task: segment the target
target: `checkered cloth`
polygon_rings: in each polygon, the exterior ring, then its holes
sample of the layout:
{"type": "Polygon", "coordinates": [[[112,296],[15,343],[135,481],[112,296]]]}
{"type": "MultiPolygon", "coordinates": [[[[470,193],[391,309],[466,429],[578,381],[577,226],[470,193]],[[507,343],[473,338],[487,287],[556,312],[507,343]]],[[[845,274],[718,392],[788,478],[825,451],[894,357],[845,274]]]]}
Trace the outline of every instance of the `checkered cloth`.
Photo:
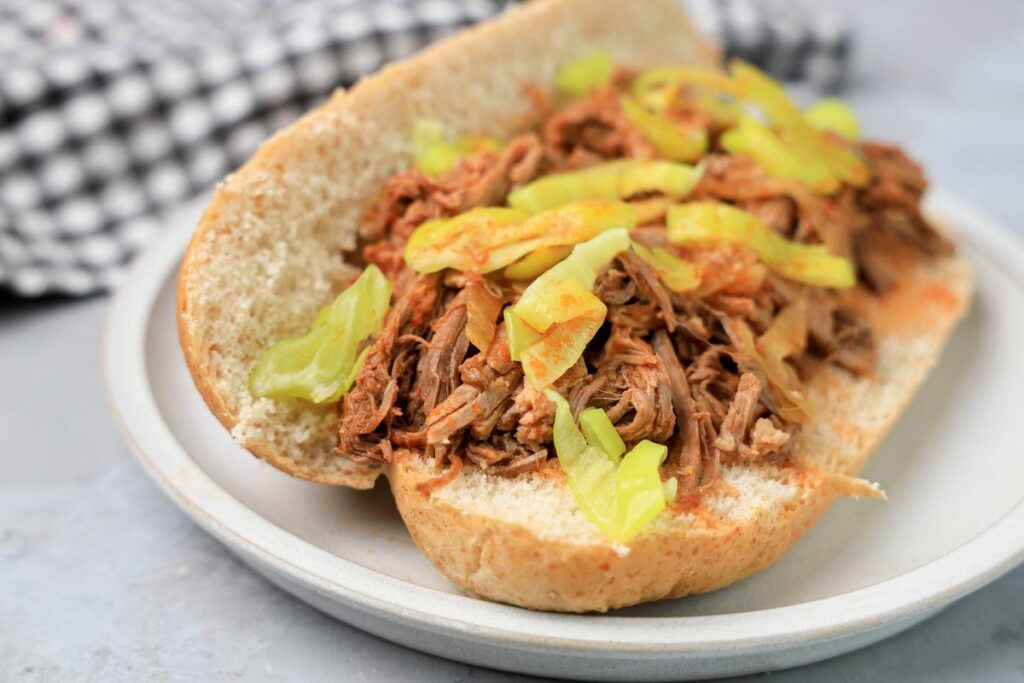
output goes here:
{"type": "MultiPolygon", "coordinates": [[[[153,237],[169,212],[243,162],[267,136],[325,98],[334,89],[455,30],[500,12],[507,0],[164,0],[152,3],[117,0],[0,0],[0,287],[25,298],[44,294],[83,295],[111,288],[129,259],[153,237]]],[[[740,0],[686,0],[698,24],[731,53],[760,64],[781,77],[809,82],[820,90],[839,85],[850,39],[842,26],[802,12],[740,0]]]]}

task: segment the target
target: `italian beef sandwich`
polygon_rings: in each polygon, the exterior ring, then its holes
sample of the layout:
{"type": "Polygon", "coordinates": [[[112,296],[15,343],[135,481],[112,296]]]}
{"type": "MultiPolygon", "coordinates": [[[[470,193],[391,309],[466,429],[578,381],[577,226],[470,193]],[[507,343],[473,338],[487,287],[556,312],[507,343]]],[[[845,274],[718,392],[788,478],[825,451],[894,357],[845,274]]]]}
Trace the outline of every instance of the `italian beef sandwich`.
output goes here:
{"type": "Polygon", "coordinates": [[[723,65],[671,0],[651,0],[638,7],[613,0],[535,0],[360,81],[266,142],[251,160],[217,187],[179,270],[178,319],[181,343],[195,383],[213,412],[247,450],[290,475],[365,490],[384,475],[413,540],[441,572],[468,594],[534,609],[593,612],[722,588],[769,565],[790,548],[839,496],[885,498],[880,487],[856,476],[923,381],[969,301],[972,273],[951,242],[921,211],[926,181],[919,167],[896,146],[860,139],[856,117],[837,99],[799,109],[772,78],[740,60],[723,65]]]}

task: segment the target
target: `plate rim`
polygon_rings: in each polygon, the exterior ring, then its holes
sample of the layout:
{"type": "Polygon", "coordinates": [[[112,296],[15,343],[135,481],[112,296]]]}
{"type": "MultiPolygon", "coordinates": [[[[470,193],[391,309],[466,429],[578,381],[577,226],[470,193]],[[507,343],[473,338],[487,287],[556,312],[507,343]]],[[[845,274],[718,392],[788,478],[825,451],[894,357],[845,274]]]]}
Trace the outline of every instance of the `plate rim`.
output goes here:
{"type": "MultiPolygon", "coordinates": [[[[842,594],[781,607],[717,615],[670,617],[630,617],[536,612],[438,590],[393,577],[335,555],[275,525],[230,495],[189,456],[159,412],[148,377],[145,348],[154,305],[175,271],[194,226],[185,222],[171,227],[134,262],[110,303],[102,334],[102,374],[109,406],[122,437],[152,479],[188,516],[232,550],[336,602],[392,621],[466,640],[556,652],[570,651],[617,656],[634,654],[657,658],[700,652],[715,656],[804,645],[867,631],[938,608],[990,582],[1024,561],[1024,497],[977,535],[956,548],[903,574],[842,594]]],[[[932,190],[927,197],[927,210],[955,227],[963,226],[969,251],[983,251],[985,258],[1020,284],[1024,279],[1024,248],[1005,226],[976,207],[942,190],[932,190]]]]}

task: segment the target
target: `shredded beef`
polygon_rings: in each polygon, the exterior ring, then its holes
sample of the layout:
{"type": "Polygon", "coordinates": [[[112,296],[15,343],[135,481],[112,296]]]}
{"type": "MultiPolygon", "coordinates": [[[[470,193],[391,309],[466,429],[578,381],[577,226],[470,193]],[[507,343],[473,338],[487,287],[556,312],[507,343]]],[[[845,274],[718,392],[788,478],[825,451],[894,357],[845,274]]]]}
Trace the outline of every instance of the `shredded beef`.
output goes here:
{"type": "Polygon", "coordinates": [[[464,383],[472,385],[482,390],[497,377],[520,368],[512,362],[508,349],[508,338],[504,324],[500,324],[497,328],[495,335],[486,353],[476,355],[464,362],[459,368],[459,375],[464,383]]]}
{"type": "Polygon", "coordinates": [[[341,405],[338,452],[358,461],[386,461],[390,455],[390,444],[385,446],[390,419],[396,415],[395,403],[399,397],[400,380],[395,373],[407,374],[409,370],[409,344],[416,344],[414,340],[399,341],[401,335],[417,335],[428,321],[438,295],[439,276],[430,275],[419,277],[407,293],[398,300],[385,317],[381,333],[374,342],[352,388],[345,396],[341,405]],[[384,434],[379,430],[384,425],[384,434]]]}
{"type": "Polygon", "coordinates": [[[729,405],[727,413],[722,422],[718,437],[715,442],[716,447],[723,451],[731,452],[738,450],[754,420],[763,383],[753,373],[745,373],[740,376],[735,395],[729,405]]]}
{"type": "Polygon", "coordinates": [[[500,417],[501,411],[522,381],[521,370],[511,362],[507,352],[507,337],[502,324],[487,352],[478,354],[461,365],[457,373],[452,371],[449,378],[461,377],[463,383],[443,402],[436,407],[426,419],[428,444],[434,445],[449,441],[454,434],[471,427],[476,438],[485,438],[484,434],[489,432],[497,421],[496,414],[500,417]]]}
{"type": "MultiPolygon", "coordinates": [[[[456,440],[470,437],[466,444],[466,454],[470,461],[492,473],[510,476],[538,468],[547,458],[555,406],[534,388],[524,381],[521,368],[510,360],[504,325],[500,325],[498,331],[487,352],[475,355],[464,362],[458,371],[463,383],[426,419],[428,447],[446,446],[456,440]]],[[[586,367],[581,361],[564,374],[555,384],[555,389],[565,392],[586,377],[586,367]]]]}
{"type": "Polygon", "coordinates": [[[861,275],[875,292],[883,292],[891,288],[900,280],[902,269],[892,242],[897,241],[882,229],[873,227],[856,235],[854,247],[861,275]]]}
{"type": "Polygon", "coordinates": [[[901,241],[927,254],[943,254],[952,251],[952,244],[938,233],[923,215],[920,208],[921,199],[928,185],[922,170],[897,147],[868,141],[861,148],[871,171],[871,182],[857,195],[860,204],[867,214],[866,221],[868,229],[854,237],[858,263],[862,272],[876,291],[888,290],[899,278],[899,266],[892,257],[897,253],[896,243],[901,241]]]}
{"type": "Polygon", "coordinates": [[[512,140],[501,152],[487,152],[470,156],[460,162],[445,178],[459,194],[461,212],[475,207],[495,205],[503,202],[510,190],[533,179],[538,173],[543,156],[543,150],[536,136],[531,133],[512,140]]]}
{"type": "MultiPolygon", "coordinates": [[[[465,465],[506,477],[539,470],[554,456],[551,433],[556,406],[525,380],[521,366],[510,359],[506,327],[500,322],[486,351],[477,351],[467,339],[466,274],[419,276],[404,265],[403,250],[412,231],[427,220],[452,216],[476,207],[503,205],[511,191],[543,175],[622,158],[649,159],[659,155],[621,110],[620,93],[629,89],[632,74],[619,69],[608,88],[559,107],[535,88],[528,90],[545,120],[537,132],[514,138],[500,150],[482,150],[466,156],[437,178],[412,169],[390,177],[361,225],[364,259],[381,267],[394,284],[395,300],[352,388],[340,405],[338,453],[361,463],[387,463],[399,449],[420,453],[434,462],[439,475],[421,489],[427,492],[457,477],[465,465]]],[[[799,305],[806,311],[807,337],[785,358],[805,381],[828,363],[860,376],[873,374],[877,358],[873,331],[834,289],[806,286],[776,275],[743,245],[685,249],[669,244],[659,193],[642,193],[630,198],[644,217],[630,238],[650,248],[664,248],[696,265],[702,277],[693,291],[670,291],[650,264],[633,251],[624,251],[598,273],[593,292],[608,308],[606,321],[580,358],[552,387],[569,400],[574,416],[590,405],[604,409],[628,447],[645,438],[669,445],[664,474],[677,477],[681,495],[699,493],[720,481],[720,463],[787,458],[800,425],[781,416],[778,395],[762,367],[745,361],[736,332],[742,321],[758,339],[786,306],[799,305]]],[[[880,295],[900,281],[917,258],[948,252],[950,245],[926,220],[919,206],[927,184],[920,168],[895,147],[869,142],[858,147],[870,170],[870,180],[863,188],[845,185],[832,195],[816,195],[793,181],[774,179],[751,159],[722,153],[716,140],[722,128],[682,101],[672,104],[669,114],[707,128],[712,150],[700,161],[705,170],[690,199],[726,203],[744,209],[787,240],[824,245],[830,253],[850,259],[868,290],[880,295]]],[[[505,302],[514,301],[526,285],[494,276],[505,302]]]]}
{"type": "Polygon", "coordinates": [[[702,252],[697,255],[696,262],[701,270],[701,282],[698,289],[698,293],[705,296],[721,293],[722,294],[748,295],[760,291],[767,276],[767,268],[757,260],[756,256],[750,249],[724,248],[702,252]]]}
{"type": "Polygon", "coordinates": [[[540,469],[547,460],[549,453],[548,448],[540,448],[532,451],[514,438],[507,434],[489,441],[481,441],[469,444],[466,449],[467,458],[476,465],[490,474],[502,476],[512,476],[540,469]]]}
{"type": "Polygon", "coordinates": [[[675,331],[676,323],[676,317],[669,292],[652,266],[645,260],[632,251],[627,251],[622,253],[616,258],[638,291],[644,298],[657,306],[657,314],[669,332],[675,331]]]}
{"type": "Polygon", "coordinates": [[[806,302],[809,343],[822,354],[830,353],[835,347],[834,321],[838,304],[834,296],[824,290],[811,289],[807,291],[806,302]]]}
{"type": "Polygon", "coordinates": [[[412,169],[391,177],[386,183],[380,199],[368,210],[360,231],[363,239],[372,243],[364,249],[363,254],[367,261],[377,264],[390,278],[403,267],[401,250],[412,231],[425,221],[455,215],[461,208],[461,194],[451,186],[427,175],[417,168],[412,169]]]}
{"type": "Polygon", "coordinates": [[[871,172],[871,182],[864,189],[845,187],[835,196],[817,200],[794,189],[792,183],[783,183],[768,176],[751,159],[712,153],[704,158],[705,173],[692,195],[696,199],[726,201],[752,212],[783,235],[800,241],[823,243],[835,254],[868,263],[866,273],[876,289],[883,290],[897,279],[878,272],[890,264],[882,262],[891,246],[886,237],[895,237],[928,254],[948,253],[952,246],[931,225],[920,211],[920,202],[927,185],[921,170],[898,148],[869,141],[860,147],[871,172]]]}
{"type": "Polygon", "coordinates": [[[661,443],[672,435],[675,423],[670,380],[664,366],[647,343],[624,328],[614,328],[604,347],[601,358],[595,363],[595,372],[571,390],[569,396],[574,415],[578,415],[587,406],[594,405],[605,409],[619,434],[626,443],[634,443],[646,438],[661,443]]]}
{"type": "MultiPolygon", "coordinates": [[[[549,450],[543,447],[531,453],[516,453],[505,460],[506,464],[495,465],[490,468],[489,472],[502,476],[513,477],[525,473],[538,470],[548,460],[549,450]]],[[[504,453],[514,453],[515,446],[510,447],[506,446],[504,453]]]]}
{"type": "Polygon", "coordinates": [[[486,389],[481,390],[469,385],[461,385],[448,400],[440,404],[427,418],[427,442],[431,445],[446,443],[456,433],[469,427],[474,421],[489,415],[500,407],[503,401],[511,396],[519,377],[502,376],[497,378],[486,389]]]}
{"type": "Polygon", "coordinates": [[[845,309],[840,308],[835,317],[835,349],[831,357],[832,361],[857,375],[864,376],[873,376],[876,365],[876,349],[873,335],[869,327],[845,309]]]}
{"type": "Polygon", "coordinates": [[[717,432],[727,416],[728,404],[737,391],[739,379],[735,371],[724,366],[726,356],[719,347],[711,347],[694,358],[687,370],[687,374],[698,410],[709,418],[709,423],[717,438],[717,432]]]}
{"type": "Polygon", "coordinates": [[[651,145],[635,128],[623,112],[619,103],[620,96],[612,91],[605,91],[576,101],[555,113],[543,124],[542,133],[546,158],[553,168],[560,170],[580,168],[602,160],[625,157],[650,158],[655,155],[651,145]]]}
{"type": "MultiPolygon", "coordinates": [[[[520,442],[532,446],[538,446],[551,441],[553,421],[555,413],[555,405],[539,391],[527,382],[523,382],[515,393],[510,404],[500,417],[496,427],[505,432],[513,432],[520,442]]],[[[581,382],[587,379],[588,372],[585,364],[581,359],[552,384],[554,389],[564,395],[581,382]]]]}
{"type": "Polygon", "coordinates": [[[772,196],[740,203],[742,208],[756,216],[762,222],[781,234],[790,236],[793,232],[793,227],[797,220],[797,205],[791,197],[783,196],[772,196]]]}
{"type": "Polygon", "coordinates": [[[846,257],[852,256],[852,241],[856,233],[869,224],[859,213],[856,194],[851,188],[845,188],[835,197],[816,199],[790,182],[783,182],[769,176],[749,158],[728,156],[723,154],[711,154],[704,158],[705,173],[693,193],[694,199],[726,201],[754,214],[766,224],[788,238],[803,242],[815,242],[825,244],[831,253],[846,257]]]}
{"type": "Polygon", "coordinates": [[[404,244],[412,230],[426,220],[448,216],[476,207],[503,202],[509,190],[530,181],[538,174],[544,153],[538,137],[532,133],[512,139],[502,151],[485,150],[461,159],[454,168],[437,178],[429,177],[417,168],[412,168],[389,178],[378,201],[370,208],[361,227],[361,236],[368,240],[391,238],[404,244]]]}
{"type": "Polygon", "coordinates": [[[600,271],[595,284],[594,294],[608,306],[620,306],[628,302],[636,296],[636,289],[633,279],[615,263],[600,271]]]}
{"type": "Polygon", "coordinates": [[[555,412],[555,406],[529,383],[524,383],[514,396],[512,403],[499,420],[499,427],[504,431],[513,432],[517,440],[525,444],[541,444],[551,440],[552,432],[552,423],[555,412]]]}
{"type": "Polygon", "coordinates": [[[612,327],[630,329],[639,334],[644,334],[663,328],[671,330],[681,328],[693,337],[707,339],[708,332],[704,317],[688,295],[679,295],[668,290],[649,264],[632,252],[622,253],[608,266],[599,272],[593,292],[609,307],[608,320],[612,327]]]}
{"type": "Polygon", "coordinates": [[[428,414],[453,391],[457,370],[470,346],[465,331],[467,322],[466,299],[464,292],[460,291],[448,304],[443,315],[434,321],[432,327],[433,333],[425,350],[421,353],[416,371],[416,380],[409,393],[409,406],[411,415],[423,417],[428,414]]]}
{"type": "Polygon", "coordinates": [[[608,312],[608,320],[614,327],[633,330],[640,335],[646,334],[660,327],[660,319],[654,304],[643,302],[637,302],[624,305],[611,307],[608,312]]]}
{"type": "Polygon", "coordinates": [[[721,153],[711,153],[703,158],[704,172],[699,183],[692,192],[692,198],[704,200],[709,199],[733,202],[750,202],[788,196],[786,185],[770,177],[751,158],[739,156],[731,156],[721,153]]]}
{"type": "Polygon", "coordinates": [[[666,466],[673,469],[679,480],[679,489],[682,494],[688,493],[699,487],[702,482],[705,473],[715,468],[718,455],[717,449],[705,450],[700,437],[700,424],[695,416],[696,407],[690,392],[689,383],[676,351],[667,333],[659,330],[653,337],[652,348],[661,361],[669,378],[673,407],[676,418],[676,433],[670,443],[666,466]]]}
{"type": "Polygon", "coordinates": [[[630,235],[631,239],[650,249],[670,247],[663,222],[655,225],[649,225],[639,226],[630,231],[630,235]]]}
{"type": "Polygon", "coordinates": [[[368,262],[376,264],[391,279],[404,268],[402,250],[412,231],[426,220],[449,217],[473,208],[503,203],[511,190],[534,179],[540,173],[544,150],[536,134],[527,134],[511,140],[501,151],[484,150],[460,160],[454,168],[437,178],[428,176],[416,167],[389,178],[377,202],[370,207],[361,226],[361,237],[369,243],[363,250],[363,256],[368,262]]]}
{"type": "Polygon", "coordinates": [[[795,426],[788,426],[789,431],[780,428],[782,420],[778,418],[758,417],[768,409],[762,400],[763,384],[756,374],[750,373],[743,373],[740,378],[724,419],[723,419],[714,444],[720,451],[740,460],[755,460],[769,455],[782,453],[790,441],[792,435],[795,431],[795,426]]]}

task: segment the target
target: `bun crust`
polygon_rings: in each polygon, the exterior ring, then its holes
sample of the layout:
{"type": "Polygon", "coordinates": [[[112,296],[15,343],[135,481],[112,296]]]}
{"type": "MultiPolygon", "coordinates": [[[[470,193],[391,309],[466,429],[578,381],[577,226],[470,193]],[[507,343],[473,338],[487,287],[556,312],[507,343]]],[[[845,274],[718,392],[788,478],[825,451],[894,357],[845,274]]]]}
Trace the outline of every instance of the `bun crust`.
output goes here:
{"type": "Polygon", "coordinates": [[[291,475],[366,490],[384,473],[413,539],[443,574],[468,593],[533,609],[597,611],[721,588],[768,565],[789,549],[845,489],[841,475],[858,473],[937,360],[945,338],[968,306],[971,270],[955,257],[937,263],[879,303],[865,301],[864,313],[874,321],[882,344],[877,377],[855,380],[836,369],[823,372],[812,387],[820,409],[814,424],[802,432],[797,446],[805,467],[739,466],[723,470],[732,493],[709,495],[678,514],[663,514],[626,548],[603,539],[577,509],[557,467],[513,478],[489,476],[468,466],[457,480],[425,497],[416,484],[437,474],[417,458],[400,455],[389,468],[358,465],[336,455],[335,407],[252,398],[247,377],[264,350],[275,340],[300,333],[353,275],[343,253],[353,247],[360,216],[388,176],[408,166],[411,153],[410,129],[416,117],[439,118],[455,133],[482,133],[506,138],[533,123],[523,84],[549,85],[560,63],[601,48],[619,62],[641,67],[665,62],[717,64],[717,56],[681,14],[676,0],[646,0],[643,12],[619,0],[534,0],[496,20],[461,33],[342,92],[264,144],[254,158],[219,186],[184,256],[178,283],[178,330],[188,367],[209,408],[250,452],[291,475]],[[937,286],[948,295],[927,296],[937,286]]]}

